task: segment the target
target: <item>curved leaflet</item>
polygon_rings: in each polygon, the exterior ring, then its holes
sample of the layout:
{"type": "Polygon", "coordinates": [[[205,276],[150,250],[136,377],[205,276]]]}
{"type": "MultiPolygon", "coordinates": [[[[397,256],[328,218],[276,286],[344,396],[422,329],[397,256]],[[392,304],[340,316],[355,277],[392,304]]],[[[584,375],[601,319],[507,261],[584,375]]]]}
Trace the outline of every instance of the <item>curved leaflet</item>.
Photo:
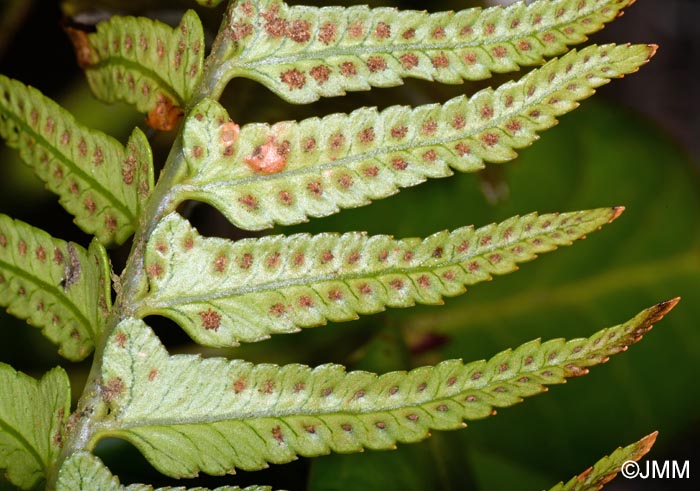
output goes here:
{"type": "Polygon", "coordinates": [[[450,176],[453,170],[473,172],[483,168],[485,162],[506,162],[518,156],[514,150],[528,146],[538,138],[537,133],[556,124],[556,117],[575,109],[578,101],[591,95],[595,88],[608,82],[610,78],[634,72],[654,54],[655,46],[603,45],[574,51],[531,72],[518,81],[505,84],[496,90],[484,89],[470,98],[460,96],[442,105],[433,104],[412,108],[396,106],[379,112],[374,109],[360,109],[348,115],[338,114],[296,122],[283,122],[273,125],[249,124],[239,130],[218,103],[207,99],[195,107],[185,125],[184,142],[188,171],[171,192],[177,201],[192,199],[206,202],[217,208],[236,226],[250,230],[264,229],[278,224],[292,224],[306,221],[309,216],[325,216],[395,194],[403,187],[414,186],[430,178],[450,176]]]}
{"type": "Polygon", "coordinates": [[[103,244],[121,244],[133,233],[142,207],[153,185],[153,169],[151,149],[145,135],[136,127],[126,146],[104,133],[89,129],[78,123],[70,113],[35,89],[0,75],[0,136],[6,139],[8,145],[18,149],[21,157],[59,198],[60,202],[66,210],[75,216],[75,223],[86,232],[97,236],[103,244]]]}
{"type": "Polygon", "coordinates": [[[108,258],[104,249],[95,239],[87,250],[76,244],[53,238],[43,231],[0,214],[0,305],[7,307],[8,312],[42,329],[43,334],[59,346],[59,354],[75,361],[85,358],[91,351],[111,307],[108,258]]]}
{"type": "Polygon", "coordinates": [[[444,430],[462,428],[465,420],[481,419],[493,415],[493,407],[507,407],[521,402],[523,398],[543,392],[546,385],[562,383],[568,377],[584,375],[590,366],[603,363],[638,340],[677,303],[677,299],[648,308],[626,323],[600,331],[588,339],[533,341],[496,355],[489,360],[464,364],[459,360],[444,361],[436,366],[379,375],[359,371],[346,373],[342,366],[327,364],[312,369],[302,365],[255,365],[242,361],[183,355],[170,356],[149,327],[134,318],[121,322],[107,344],[103,376],[103,399],[109,404],[111,415],[95,437],[120,436],[134,444],[158,470],[173,477],[190,477],[202,472],[215,475],[233,472],[235,468],[253,470],[294,460],[299,456],[315,456],[335,452],[360,452],[363,448],[390,449],[398,442],[406,443],[426,439],[430,429],[444,430]]]}
{"type": "Polygon", "coordinates": [[[566,245],[616,218],[623,208],[605,208],[581,212],[517,217],[475,230],[471,227],[437,233],[423,240],[417,238],[397,240],[387,236],[367,236],[361,233],[277,236],[233,242],[223,239],[200,237],[186,220],[175,213],[164,219],[149,239],[145,261],[151,289],[137,311],[139,316],[158,314],[173,318],[198,343],[213,346],[230,346],[263,339],[274,333],[286,333],[335,321],[353,320],[360,314],[376,313],[388,307],[408,307],[416,303],[441,304],[443,296],[454,296],[465,292],[465,286],[491,279],[491,275],[515,271],[517,263],[532,260],[538,254],[566,245]]]}
{"type": "Polygon", "coordinates": [[[5,475],[9,481],[24,489],[31,489],[51,473],[60,452],[64,436],[64,427],[70,413],[70,388],[68,376],[60,366],[50,371],[38,381],[0,362],[0,386],[2,390],[0,401],[0,469],[5,469],[5,475]]]}
{"type": "Polygon", "coordinates": [[[163,23],[146,18],[114,16],[107,21],[98,24],[96,33],[88,34],[74,30],[69,32],[74,43],[79,63],[85,71],[89,84],[98,98],[107,102],[125,101],[136,106],[137,110],[149,113],[148,123],[156,129],[169,130],[175,127],[201,75],[204,57],[204,38],[201,23],[194,11],[187,11],[177,27],[173,28],[163,23]]]}
{"type": "Polygon", "coordinates": [[[541,0],[530,3],[518,2],[506,7],[477,8],[429,14],[424,11],[401,11],[391,8],[370,9],[366,6],[326,7],[289,6],[280,0],[232,2],[226,32],[228,45],[223,54],[224,62],[219,70],[221,86],[234,77],[247,77],[260,82],[281,97],[293,103],[310,103],[322,97],[343,95],[345,92],[400,85],[403,78],[410,77],[451,83],[488,78],[492,72],[507,72],[542,63],[543,57],[557,55],[567,51],[567,45],[585,41],[586,35],[599,30],[634,0],[541,0]]]}

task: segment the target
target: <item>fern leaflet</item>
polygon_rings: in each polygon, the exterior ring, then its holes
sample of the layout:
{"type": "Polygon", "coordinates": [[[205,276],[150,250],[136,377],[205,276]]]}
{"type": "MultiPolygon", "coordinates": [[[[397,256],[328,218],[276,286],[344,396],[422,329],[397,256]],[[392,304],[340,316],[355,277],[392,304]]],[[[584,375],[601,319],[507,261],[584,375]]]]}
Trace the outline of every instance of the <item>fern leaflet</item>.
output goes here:
{"type": "Polygon", "coordinates": [[[624,324],[602,330],[588,339],[533,341],[494,356],[489,360],[465,364],[456,359],[406,372],[392,372],[380,376],[364,371],[346,373],[342,366],[329,364],[312,369],[301,365],[255,365],[241,360],[207,359],[189,355],[170,356],[152,330],[139,320],[123,320],[107,343],[101,395],[112,411],[92,439],[109,436],[121,437],[133,443],[158,470],[172,477],[195,477],[200,471],[216,475],[233,472],[235,468],[250,470],[265,468],[269,463],[286,463],[301,456],[315,456],[335,452],[358,452],[364,448],[391,449],[397,442],[408,443],[426,438],[430,429],[448,430],[464,427],[463,421],[492,416],[494,407],[510,407],[526,397],[543,392],[546,385],[563,383],[566,378],[586,374],[589,367],[604,362],[637,341],[677,303],[677,299],[649,308],[624,324]]]}

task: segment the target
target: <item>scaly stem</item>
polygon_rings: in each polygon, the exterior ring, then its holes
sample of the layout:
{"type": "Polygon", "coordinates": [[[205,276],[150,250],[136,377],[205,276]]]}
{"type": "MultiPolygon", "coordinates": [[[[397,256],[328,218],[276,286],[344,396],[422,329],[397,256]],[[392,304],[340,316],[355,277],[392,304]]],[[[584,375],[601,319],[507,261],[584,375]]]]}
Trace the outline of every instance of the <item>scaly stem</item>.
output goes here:
{"type": "MultiPolygon", "coordinates": [[[[102,373],[104,353],[107,341],[119,323],[125,319],[133,316],[140,297],[146,293],[148,285],[144,262],[145,251],[148,240],[161,219],[176,208],[178,203],[173,200],[171,190],[182,172],[185,161],[182,144],[182,131],[180,131],[172,147],[157,183],[154,188],[137,226],[128,260],[120,278],[121,283],[116,301],[100,337],[96,341],[93,361],[87,383],[67,426],[67,437],[57,462],[47,479],[46,490],[51,491],[56,489],[58,473],[63,463],[73,454],[82,450],[93,450],[99,436],[95,434],[96,423],[107,417],[107,407],[103,398],[102,373]]],[[[212,46],[212,50],[206,60],[202,77],[185,109],[186,116],[199,101],[206,97],[218,98],[223,90],[217,70],[223,53],[224,28],[228,18],[227,14],[212,46]]]]}

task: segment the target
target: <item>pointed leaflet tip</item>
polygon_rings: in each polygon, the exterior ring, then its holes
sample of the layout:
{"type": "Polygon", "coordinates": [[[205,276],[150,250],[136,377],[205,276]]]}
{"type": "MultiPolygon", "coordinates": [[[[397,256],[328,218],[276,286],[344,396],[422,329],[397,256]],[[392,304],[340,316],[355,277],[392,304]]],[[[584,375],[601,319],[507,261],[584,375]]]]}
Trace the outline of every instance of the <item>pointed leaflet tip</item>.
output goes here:
{"type": "Polygon", "coordinates": [[[623,206],[616,206],[611,209],[612,211],[612,215],[608,223],[610,223],[617,219],[625,210],[626,208],[623,206]]]}

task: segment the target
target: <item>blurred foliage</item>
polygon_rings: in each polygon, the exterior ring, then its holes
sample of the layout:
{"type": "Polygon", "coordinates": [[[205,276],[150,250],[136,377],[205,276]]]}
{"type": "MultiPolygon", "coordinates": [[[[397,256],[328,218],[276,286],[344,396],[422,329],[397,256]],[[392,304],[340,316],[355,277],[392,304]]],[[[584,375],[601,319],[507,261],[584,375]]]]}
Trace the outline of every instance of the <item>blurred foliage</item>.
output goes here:
{"type": "MultiPolygon", "coordinates": [[[[204,350],[205,356],[222,355],[276,363],[302,362],[314,365],[330,361],[381,371],[413,367],[447,358],[480,359],[534,338],[579,337],[622,321],[655,302],[681,295],[682,303],[638,346],[589,375],[462,431],[440,435],[421,444],[401,447],[398,451],[322,458],[229,478],[206,478],[201,485],[264,484],[302,490],[309,472],[311,489],[369,489],[463,489],[468,482],[478,489],[539,489],[572,475],[610,449],[657,429],[661,432],[652,458],[668,454],[680,460],[690,459],[693,445],[675,451],[673,446],[700,435],[700,393],[693,388],[700,357],[700,179],[686,155],[654,126],[596,96],[508,165],[491,167],[479,176],[463,175],[429,182],[372,205],[294,227],[276,229],[277,233],[362,230],[401,237],[419,236],[472,223],[477,226],[533,211],[565,211],[614,205],[625,205],[628,211],[611,226],[571,248],[564,249],[491,284],[480,285],[462,297],[447,300],[445,306],[397,310],[341,325],[335,324],[230,350],[204,350]]],[[[142,124],[142,118],[125,106],[104,106],[87,95],[87,86],[70,57],[69,42],[60,34],[58,4],[11,0],[0,3],[0,72],[30,82],[71,110],[82,123],[95,126],[124,141],[134,124],[142,124]],[[31,60],[53,43],[60,54],[49,62],[66,68],[37,81],[31,60]],[[26,31],[54,26],[32,44],[26,31]],[[13,39],[22,43],[10,48],[13,39]]],[[[363,105],[419,104],[443,101],[459,93],[472,93],[485,84],[446,87],[414,80],[397,89],[379,89],[302,106],[289,106],[251,82],[234,80],[222,100],[238,123],[295,119],[353,109],[363,105]]],[[[0,145],[0,210],[65,239],[87,245],[88,240],[12,152],[0,145]]],[[[34,330],[3,314],[0,320],[0,360],[36,376],[59,363],[53,348],[34,330]]],[[[163,19],[179,17],[194,1],[66,0],[60,3],[69,16],[84,12],[158,13],[163,19]]],[[[136,451],[122,442],[111,440],[99,445],[99,453],[124,483],[179,484],[155,475],[136,451]]],[[[185,209],[204,234],[241,237],[210,207],[198,205],[185,209]]],[[[168,321],[148,318],[173,352],[200,352],[168,321]]],[[[366,3],[436,10],[465,7],[477,2],[399,0],[366,3]]],[[[173,134],[152,135],[157,165],[161,165],[173,134]]],[[[79,392],[89,365],[69,364],[75,398],[79,392]]],[[[206,12],[209,37],[217,28],[220,9],[206,12]]],[[[115,251],[115,267],[119,268],[128,247],[115,251]]],[[[502,77],[487,82],[494,87],[504,81],[502,77]]],[[[615,81],[622,87],[634,80],[615,81]]],[[[289,3],[327,4],[318,1],[289,3]]]]}

